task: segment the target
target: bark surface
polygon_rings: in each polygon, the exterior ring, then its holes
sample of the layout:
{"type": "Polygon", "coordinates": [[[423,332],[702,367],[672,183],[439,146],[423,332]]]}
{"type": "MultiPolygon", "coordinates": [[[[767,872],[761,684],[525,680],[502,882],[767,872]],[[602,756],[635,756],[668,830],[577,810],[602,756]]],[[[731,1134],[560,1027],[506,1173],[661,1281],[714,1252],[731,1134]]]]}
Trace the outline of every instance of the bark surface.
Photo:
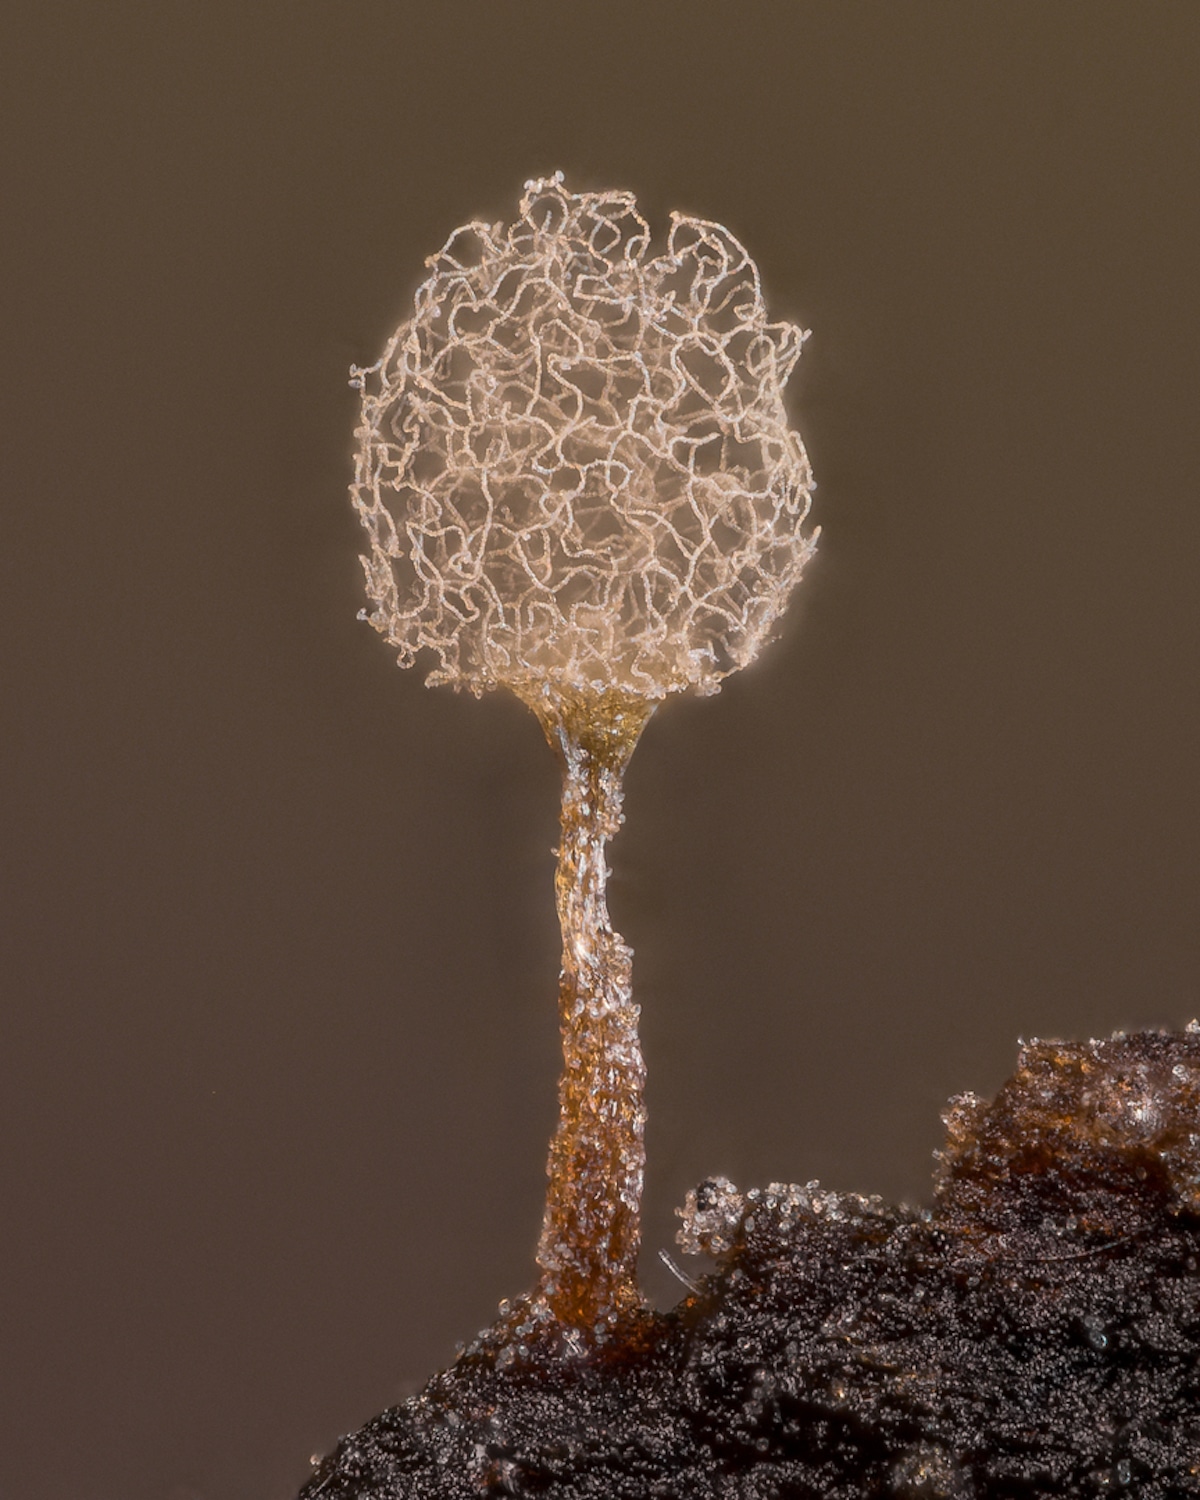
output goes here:
{"type": "Polygon", "coordinates": [[[738,1192],[718,1179],[690,1194],[684,1234],[722,1257],[699,1291],[669,1313],[633,1315],[616,1338],[579,1357],[553,1323],[531,1315],[535,1300],[517,1304],[417,1396],[344,1439],[303,1488],[303,1500],[450,1500],[473,1496],[537,1496],[555,1500],[786,1500],[863,1500],[885,1496],[980,1500],[1127,1495],[1153,1500],[1200,1497],[1200,1028],[1181,1033],[1143,1033],[1080,1044],[1034,1043],[1024,1049],[1017,1073],[990,1104],[968,1095],[952,1102],[933,1208],[919,1212],[807,1185],[738,1192]]]}

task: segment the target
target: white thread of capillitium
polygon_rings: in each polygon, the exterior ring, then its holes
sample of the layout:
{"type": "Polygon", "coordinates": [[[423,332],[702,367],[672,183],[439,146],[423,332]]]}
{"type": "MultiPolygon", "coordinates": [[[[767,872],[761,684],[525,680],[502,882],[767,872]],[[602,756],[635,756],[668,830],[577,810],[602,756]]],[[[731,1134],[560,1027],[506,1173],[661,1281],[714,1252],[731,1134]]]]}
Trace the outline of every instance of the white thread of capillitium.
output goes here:
{"type": "Polygon", "coordinates": [[[675,690],[715,691],[724,675],[750,662],[765,641],[813,549],[815,534],[804,531],[813,483],[803,444],[789,425],[782,393],[806,336],[796,325],[768,321],[756,265],[736,238],[720,224],[674,214],[664,254],[650,257],[649,229],[628,192],[570,194],[558,176],[529,183],[513,227],[471,222],[451,235],[378,364],[354,374],[363,395],[353,498],[372,541],[365,565],[372,620],[408,666],[424,647],[438,658],[429,680],[481,690],[522,680],[575,691],[612,689],[656,700],[675,690]]]}
{"type": "Polygon", "coordinates": [[[816,543],[805,527],[813,483],[803,444],[788,422],[782,393],[807,334],[767,318],[756,265],[722,225],[674,214],[664,253],[649,257],[650,231],[629,192],[569,193],[560,175],[529,182],[513,226],[472,222],[450,236],[377,365],[352,372],[362,398],[353,499],[371,541],[365,566],[371,621],[409,666],[427,648],[437,661],[427,680],[480,691],[505,685],[534,708],[563,768],[562,833],[555,890],[563,939],[560,1010],[564,1057],[558,1126],[551,1145],[536,1299],[575,1338],[608,1329],[640,1304],[636,1276],[644,1153],[644,1072],[631,993],[631,951],[612,929],[605,902],[606,843],[621,823],[621,777],[653,706],[673,691],[715,692],[726,675],[751,661],[770,634],[816,543]]]}

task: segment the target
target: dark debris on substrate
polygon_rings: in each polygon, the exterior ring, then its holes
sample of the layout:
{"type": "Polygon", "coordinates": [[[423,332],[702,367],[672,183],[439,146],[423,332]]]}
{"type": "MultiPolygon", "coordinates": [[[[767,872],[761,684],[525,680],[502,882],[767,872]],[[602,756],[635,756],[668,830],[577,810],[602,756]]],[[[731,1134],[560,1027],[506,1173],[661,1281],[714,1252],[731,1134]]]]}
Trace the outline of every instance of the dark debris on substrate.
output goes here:
{"type": "Polygon", "coordinates": [[[919,1212],[852,1195],[779,1185],[741,1195],[719,1178],[690,1194],[683,1237],[721,1256],[716,1272],[671,1313],[646,1315],[599,1351],[583,1357],[534,1334],[513,1309],[420,1394],[344,1439],[308,1480],[300,1500],[424,1500],[511,1496],[608,1500],[943,1497],[947,1500],[1131,1495],[1147,1500],[1200,1497],[1200,1027],[1181,1033],[1139,1033],[1086,1044],[1034,1043],[1023,1048],[1017,1073],[990,1104],[969,1095],[951,1102],[933,1209],[919,1212]]]}

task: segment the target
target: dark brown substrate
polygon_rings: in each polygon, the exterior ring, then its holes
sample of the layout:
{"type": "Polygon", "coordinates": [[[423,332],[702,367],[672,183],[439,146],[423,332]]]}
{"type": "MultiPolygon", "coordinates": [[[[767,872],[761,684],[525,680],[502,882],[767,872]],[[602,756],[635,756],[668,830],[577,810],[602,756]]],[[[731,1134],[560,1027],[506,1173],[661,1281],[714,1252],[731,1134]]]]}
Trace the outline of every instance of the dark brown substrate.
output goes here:
{"type": "Polygon", "coordinates": [[[307,1482],[301,1500],[450,1500],[483,1495],[595,1500],[931,1497],[1137,1496],[1141,1500],[1200,1497],[1200,1028],[1180,1034],[1145,1033],[1080,1044],[1036,1043],[1024,1048],[1017,1073],[990,1105],[967,1095],[951,1104],[933,1209],[919,1212],[849,1195],[777,1186],[739,1196],[718,1179],[691,1195],[685,1228],[722,1258],[699,1292],[666,1315],[645,1314],[600,1352],[580,1357],[518,1304],[419,1395],[344,1439],[307,1482]]]}

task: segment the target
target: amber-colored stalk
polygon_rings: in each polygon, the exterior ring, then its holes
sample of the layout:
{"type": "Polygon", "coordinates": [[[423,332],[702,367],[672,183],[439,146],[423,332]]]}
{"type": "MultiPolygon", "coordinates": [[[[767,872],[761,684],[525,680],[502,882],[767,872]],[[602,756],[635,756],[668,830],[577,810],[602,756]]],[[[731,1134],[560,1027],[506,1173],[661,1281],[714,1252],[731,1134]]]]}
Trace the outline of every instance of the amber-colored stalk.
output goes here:
{"type": "Polygon", "coordinates": [[[622,824],[622,775],[655,703],[615,692],[545,696],[521,694],[533,708],[562,767],[563,785],[555,895],[563,940],[559,1002],[564,1064],[559,1090],[559,1122],[549,1152],[547,1200],[537,1258],[541,1273],[537,1294],[560,1322],[598,1339],[641,1303],[636,1272],[640,1238],[640,1208],[644,1170],[644,1066],[638,1036],[638,1007],[631,1001],[631,950],[612,928],[606,905],[606,843],[622,824]]]}

